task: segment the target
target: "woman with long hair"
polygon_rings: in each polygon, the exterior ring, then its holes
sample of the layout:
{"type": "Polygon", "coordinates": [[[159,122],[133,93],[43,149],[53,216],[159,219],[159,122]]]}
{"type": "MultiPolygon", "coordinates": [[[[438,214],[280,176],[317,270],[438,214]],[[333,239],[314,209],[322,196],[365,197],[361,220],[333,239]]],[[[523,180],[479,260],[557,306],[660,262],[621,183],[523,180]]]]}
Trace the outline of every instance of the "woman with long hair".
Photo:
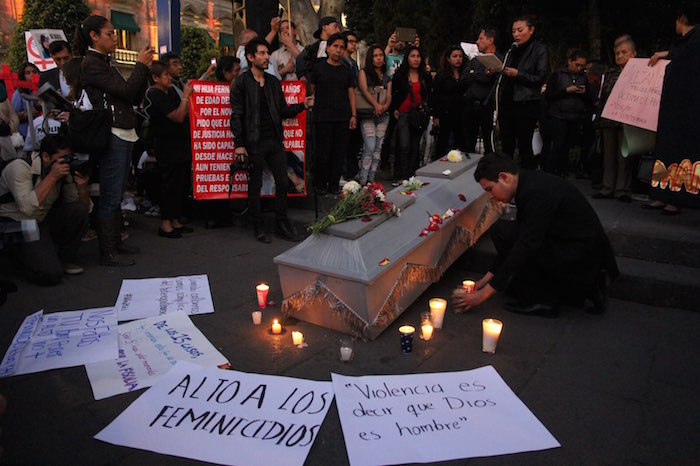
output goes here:
{"type": "Polygon", "coordinates": [[[524,168],[536,168],[537,164],[534,158],[532,143],[533,134],[540,116],[542,87],[546,80],[549,70],[548,52],[544,43],[534,37],[535,27],[535,18],[532,14],[515,18],[512,27],[514,47],[502,72],[504,76],[501,90],[499,115],[503,152],[513,158],[517,141],[520,166],[524,168]]]}
{"type": "Polygon", "coordinates": [[[100,250],[100,264],[108,266],[126,266],[135,264],[134,260],[121,257],[118,253],[134,253],[139,251],[123,243],[120,235],[121,217],[120,206],[123,192],[130,168],[133,145],[138,139],[136,128],[137,119],[133,107],[141,102],[145,94],[148,82],[149,67],[152,62],[154,50],[148,45],[139,52],[136,63],[129,78],[125,79],[110,59],[110,55],[115,51],[117,44],[113,26],[107,18],[97,15],[91,15],[76,28],[74,42],[77,53],[83,55],[80,78],[84,89],[94,108],[109,109],[112,115],[111,138],[109,147],[105,154],[94,154],[100,156],[99,176],[100,184],[100,197],[96,212],[98,237],[100,250]]]}
{"type": "MultiPolygon", "coordinates": [[[[11,104],[18,117],[20,122],[18,132],[25,138],[27,137],[28,127],[30,122],[28,118],[28,108],[29,104],[21,95],[21,93],[32,94],[34,93],[29,89],[16,88],[11,98],[11,104]]],[[[39,70],[37,66],[28,62],[24,62],[18,70],[18,79],[22,81],[31,82],[34,77],[39,75],[39,70]]],[[[42,112],[41,105],[37,103],[33,107],[33,116],[35,117],[42,112]]]]}
{"type": "Polygon", "coordinates": [[[386,60],[384,52],[380,46],[375,44],[368,48],[363,69],[359,71],[358,78],[359,89],[364,97],[373,107],[374,111],[372,115],[360,115],[360,127],[364,143],[359,176],[361,185],[373,181],[381,158],[381,150],[389,119],[388,110],[391,104],[392,83],[386,72],[386,60]],[[383,102],[378,101],[381,94],[386,96],[383,102]],[[375,92],[379,88],[383,88],[383,92],[375,92]]]}
{"type": "Polygon", "coordinates": [[[430,73],[426,70],[425,61],[418,47],[412,46],[407,47],[403,61],[394,75],[392,82],[392,94],[391,109],[397,121],[397,150],[394,177],[399,181],[407,178],[414,174],[419,165],[419,149],[421,137],[426,128],[417,122],[421,118],[409,118],[410,116],[417,117],[421,110],[427,113],[426,103],[432,86],[432,79],[430,73]]]}
{"type": "Polygon", "coordinates": [[[440,68],[434,79],[431,100],[431,105],[433,112],[433,127],[438,129],[436,148],[433,160],[442,157],[446,154],[451,135],[453,139],[452,147],[462,151],[465,150],[464,113],[464,101],[463,96],[466,89],[466,81],[461,80],[462,72],[466,65],[464,61],[464,53],[459,44],[449,46],[442,56],[440,68]]]}

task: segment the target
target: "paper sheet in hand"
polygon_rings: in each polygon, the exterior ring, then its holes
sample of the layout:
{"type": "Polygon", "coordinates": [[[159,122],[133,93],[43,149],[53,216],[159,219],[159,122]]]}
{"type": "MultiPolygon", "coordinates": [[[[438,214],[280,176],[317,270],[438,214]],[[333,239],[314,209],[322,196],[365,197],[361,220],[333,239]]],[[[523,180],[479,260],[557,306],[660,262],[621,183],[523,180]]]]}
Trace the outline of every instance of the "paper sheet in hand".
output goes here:
{"type": "Polygon", "coordinates": [[[470,60],[479,55],[480,55],[480,53],[477,45],[473,43],[461,42],[460,45],[466,57],[470,60]]]}
{"type": "Polygon", "coordinates": [[[503,69],[503,63],[496,55],[491,53],[486,53],[488,54],[483,54],[476,57],[476,59],[480,61],[486,68],[496,71],[499,71],[503,69]]]}
{"type": "Polygon", "coordinates": [[[183,311],[190,315],[209,313],[214,312],[214,308],[207,275],[196,275],[165,278],[159,278],[128,280],[123,280],[115,307],[119,322],[167,314],[172,312],[183,311]]]}
{"type": "Polygon", "coordinates": [[[92,388],[96,400],[152,386],[177,362],[183,360],[202,366],[214,367],[227,364],[227,360],[196,327],[184,312],[177,312],[166,315],[134,321],[119,325],[119,356],[110,360],[86,365],[86,369],[92,388]]]}
{"type": "Polygon", "coordinates": [[[199,367],[185,362],[179,362],[158,383],[143,394],[109,425],[94,437],[100,440],[119,445],[227,465],[303,465],[333,399],[331,383],[199,367]]]}
{"type": "Polygon", "coordinates": [[[111,307],[52,313],[43,315],[43,311],[38,311],[25,319],[12,342],[0,366],[0,377],[33,373],[54,369],[72,367],[94,362],[113,359],[118,353],[116,312],[111,307]]]}
{"type": "Polygon", "coordinates": [[[352,466],[407,463],[421,463],[531,451],[560,447],[559,443],[517,397],[491,365],[470,371],[405,375],[350,377],[332,374],[333,386],[350,463],[352,466]]]}

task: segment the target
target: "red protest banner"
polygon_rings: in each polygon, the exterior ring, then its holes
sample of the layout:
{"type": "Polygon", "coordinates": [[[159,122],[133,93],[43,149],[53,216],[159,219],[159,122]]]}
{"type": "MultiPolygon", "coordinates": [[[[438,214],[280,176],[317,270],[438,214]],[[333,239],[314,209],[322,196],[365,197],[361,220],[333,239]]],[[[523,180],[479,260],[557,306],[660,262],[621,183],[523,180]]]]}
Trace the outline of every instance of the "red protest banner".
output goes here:
{"type": "MultiPolygon", "coordinates": [[[[190,122],[192,145],[193,191],[195,200],[205,200],[224,199],[231,198],[247,198],[247,178],[245,172],[235,172],[231,180],[230,167],[234,157],[234,149],[233,136],[230,130],[230,119],[229,86],[225,83],[219,83],[204,81],[192,81],[194,91],[190,100],[190,122]]],[[[297,117],[283,121],[284,145],[287,152],[288,175],[290,179],[289,196],[306,196],[305,163],[306,129],[306,112],[301,112],[297,117]]],[[[299,81],[282,82],[284,95],[289,104],[303,102],[306,93],[304,84],[299,81]]],[[[263,175],[263,185],[260,196],[267,197],[274,196],[274,181],[271,173],[266,169],[263,175]]]]}

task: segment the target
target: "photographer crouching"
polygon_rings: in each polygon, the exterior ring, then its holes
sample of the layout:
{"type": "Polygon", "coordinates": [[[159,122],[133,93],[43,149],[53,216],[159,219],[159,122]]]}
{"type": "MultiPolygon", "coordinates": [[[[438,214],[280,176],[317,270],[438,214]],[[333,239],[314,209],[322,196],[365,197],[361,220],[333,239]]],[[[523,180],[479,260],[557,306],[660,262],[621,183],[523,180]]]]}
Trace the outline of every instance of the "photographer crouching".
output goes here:
{"type": "Polygon", "coordinates": [[[69,142],[63,136],[47,135],[42,141],[38,152],[33,153],[30,161],[20,158],[7,163],[0,175],[0,216],[14,220],[37,220],[41,237],[38,241],[22,243],[10,246],[8,251],[15,264],[26,274],[28,280],[41,285],[54,285],[59,283],[63,274],[75,275],[85,271],[77,262],[77,252],[81,243],[81,236],[88,224],[88,215],[92,205],[87,189],[88,180],[86,163],[74,158],[69,142]]]}

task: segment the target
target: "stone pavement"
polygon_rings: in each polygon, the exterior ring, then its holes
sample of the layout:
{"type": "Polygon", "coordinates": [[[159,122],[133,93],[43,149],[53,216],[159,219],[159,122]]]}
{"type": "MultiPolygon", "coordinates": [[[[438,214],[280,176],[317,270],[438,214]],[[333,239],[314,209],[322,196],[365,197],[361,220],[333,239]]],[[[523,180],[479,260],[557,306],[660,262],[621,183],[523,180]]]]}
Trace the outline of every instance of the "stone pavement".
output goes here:
{"type": "MultiPolygon", "coordinates": [[[[130,240],[143,249],[134,267],[118,269],[97,266],[97,242],[84,243],[85,275],[66,277],[62,285],[50,288],[35,287],[16,275],[5,259],[0,259],[0,279],[14,278],[20,288],[0,309],[0,353],[4,352],[25,316],[41,308],[48,312],[113,305],[122,279],[208,273],[216,313],[191,317],[195,324],[238,370],[330,381],[330,372],[352,375],[460,371],[492,364],[506,382],[563,446],[555,450],[455,461],[448,464],[698,464],[700,457],[700,404],[697,397],[700,387],[700,312],[637,303],[636,295],[647,293],[632,279],[632,293],[611,300],[608,312],[598,317],[567,307],[557,319],[519,316],[503,311],[504,299],[499,297],[465,315],[446,314],[444,328],[429,342],[417,340],[412,354],[401,354],[397,329],[403,323],[417,324],[430,296],[449,296],[451,289],[480,268],[466,254],[455,265],[374,342],[357,342],[355,361],[345,365],[337,360],[339,333],[290,319],[283,321],[288,330],[301,329],[309,346],[301,350],[292,345],[289,333],[277,338],[266,334],[267,326],[254,327],[249,316],[255,305],[254,285],[262,280],[271,284],[271,298],[279,304],[265,312],[265,323],[279,315],[280,285],[272,258],[291,245],[278,239],[266,246],[254,241],[250,230],[239,227],[205,230],[200,221],[193,224],[197,232],[178,241],[156,237],[157,220],[136,214],[130,240]],[[493,355],[481,353],[481,319],[494,316],[505,323],[498,351],[493,355]]],[[[0,391],[10,402],[1,422],[2,464],[194,464],[198,462],[103,443],[92,438],[143,392],[130,393],[95,402],[84,368],[76,367],[0,380],[0,391]]],[[[688,282],[691,293],[698,277],[660,276],[655,271],[664,257],[683,254],[673,248],[683,243],[692,256],[682,260],[684,272],[697,270],[700,258],[692,252],[697,250],[700,212],[690,212],[668,219],[616,201],[592,201],[608,231],[623,231],[635,246],[645,237],[657,248],[668,248],[667,253],[648,254],[651,260],[637,266],[660,289],[656,292],[672,297],[674,281],[688,282]]],[[[337,411],[333,405],[308,456],[307,465],[342,465],[348,462],[337,411]]],[[[307,223],[313,215],[306,203],[293,202],[292,218],[307,223]]]]}

